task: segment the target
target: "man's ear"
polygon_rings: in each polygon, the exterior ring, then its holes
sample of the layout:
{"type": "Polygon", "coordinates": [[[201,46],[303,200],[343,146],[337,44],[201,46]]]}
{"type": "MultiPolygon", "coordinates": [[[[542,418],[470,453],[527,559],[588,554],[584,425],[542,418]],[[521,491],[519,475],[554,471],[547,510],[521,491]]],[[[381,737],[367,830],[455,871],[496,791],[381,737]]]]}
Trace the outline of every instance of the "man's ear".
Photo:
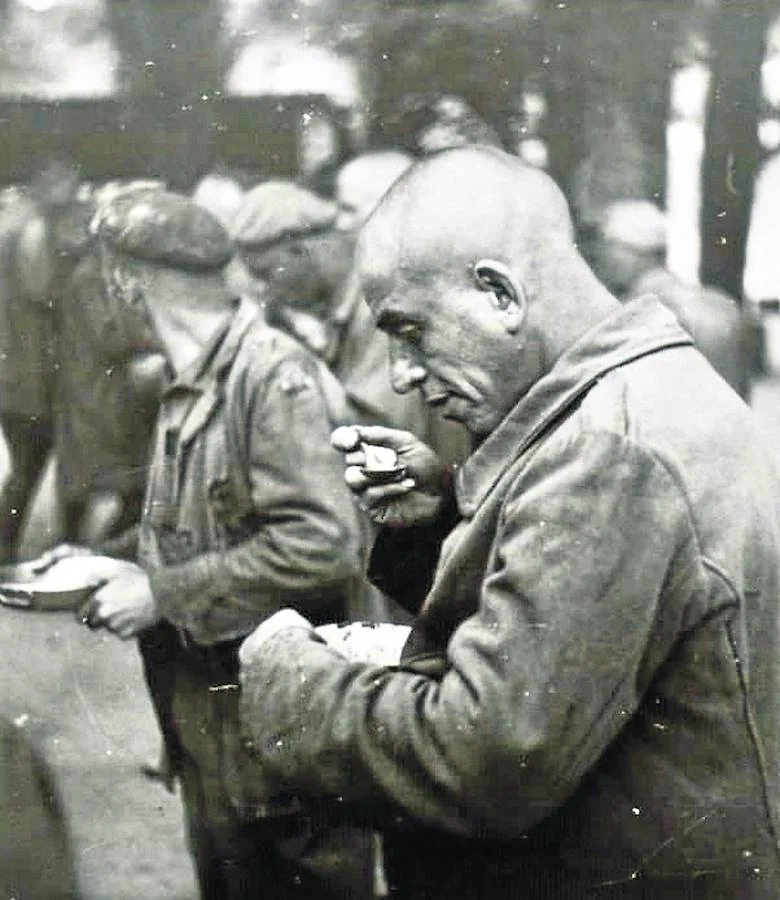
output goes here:
{"type": "Polygon", "coordinates": [[[521,281],[505,264],[489,259],[483,259],[473,265],[473,275],[480,288],[494,295],[496,308],[500,315],[507,331],[513,334],[520,330],[527,312],[527,301],[525,289],[521,281]]]}

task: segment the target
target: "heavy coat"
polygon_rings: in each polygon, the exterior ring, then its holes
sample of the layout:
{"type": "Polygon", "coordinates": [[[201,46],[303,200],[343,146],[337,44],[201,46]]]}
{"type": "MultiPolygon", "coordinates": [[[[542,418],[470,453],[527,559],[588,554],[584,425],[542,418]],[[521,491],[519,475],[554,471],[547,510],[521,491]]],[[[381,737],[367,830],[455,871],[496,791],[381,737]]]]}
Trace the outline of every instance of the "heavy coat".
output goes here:
{"type": "MultiPolygon", "coordinates": [[[[777,831],[778,799],[780,504],[778,475],[747,407],[713,371],[668,310],[647,298],[628,304],[579,339],[460,468],[456,483],[458,522],[442,543],[411,544],[418,562],[430,550],[436,570],[418,572],[421,583],[431,582],[398,670],[348,663],[303,629],[288,629],[271,638],[243,677],[244,725],[270,786],[313,798],[335,797],[364,820],[385,829],[389,877],[406,897],[530,898],[635,897],[770,898],[780,895],[777,831]]],[[[392,535],[381,549],[408,585],[408,560],[392,556],[392,535]]]]}

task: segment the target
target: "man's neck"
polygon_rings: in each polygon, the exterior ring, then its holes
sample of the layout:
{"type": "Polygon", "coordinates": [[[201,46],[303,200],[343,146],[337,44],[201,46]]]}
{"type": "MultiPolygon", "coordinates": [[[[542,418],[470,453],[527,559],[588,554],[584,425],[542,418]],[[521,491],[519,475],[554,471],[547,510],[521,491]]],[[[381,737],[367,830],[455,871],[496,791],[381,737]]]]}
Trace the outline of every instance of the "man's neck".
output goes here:
{"type": "Polygon", "coordinates": [[[229,310],[220,311],[208,310],[182,310],[170,309],[154,315],[155,326],[171,368],[177,378],[190,369],[219,332],[224,327],[231,315],[229,310]]]}
{"type": "Polygon", "coordinates": [[[601,284],[584,264],[576,264],[571,267],[554,273],[547,286],[550,301],[545,312],[545,324],[541,330],[545,337],[544,345],[544,366],[550,369],[559,357],[581,338],[583,334],[619,307],[619,301],[601,284]]]}

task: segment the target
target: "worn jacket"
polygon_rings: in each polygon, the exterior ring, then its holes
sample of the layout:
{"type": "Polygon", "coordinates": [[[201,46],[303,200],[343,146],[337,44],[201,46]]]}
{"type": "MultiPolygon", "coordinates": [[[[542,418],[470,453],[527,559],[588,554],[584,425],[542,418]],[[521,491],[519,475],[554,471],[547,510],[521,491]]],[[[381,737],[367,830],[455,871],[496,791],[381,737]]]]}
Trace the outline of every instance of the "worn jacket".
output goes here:
{"type": "Polygon", "coordinates": [[[254,304],[243,300],[226,333],[221,333],[192,368],[167,389],[159,411],[139,540],[138,560],[150,573],[152,589],[164,618],[195,644],[207,645],[234,640],[252,630],[266,616],[284,605],[293,605],[314,617],[338,615],[361,571],[361,529],[350,494],[344,484],[339,456],[329,445],[330,426],[314,359],[293,341],[263,323],[254,304]]]}
{"type": "Polygon", "coordinates": [[[575,898],[588,897],[780,897],[777,831],[778,795],[780,500],[777,473],[748,408],[712,370],[669,311],[647,297],[625,305],[574,344],[462,466],[456,480],[457,522],[440,547],[434,539],[426,545],[437,561],[399,670],[347,663],[303,629],[277,633],[243,677],[243,722],[271,786],[320,798],[333,797],[385,831],[389,875],[407,897],[575,898]]]}

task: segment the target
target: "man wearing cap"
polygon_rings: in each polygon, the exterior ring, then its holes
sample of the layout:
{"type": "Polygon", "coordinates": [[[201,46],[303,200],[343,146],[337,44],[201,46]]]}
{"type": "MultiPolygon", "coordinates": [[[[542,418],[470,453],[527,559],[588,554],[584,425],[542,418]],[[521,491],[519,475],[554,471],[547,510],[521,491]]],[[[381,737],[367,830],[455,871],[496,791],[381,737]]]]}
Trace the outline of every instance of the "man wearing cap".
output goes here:
{"type": "MultiPolygon", "coordinates": [[[[352,266],[354,237],[351,233],[334,228],[339,209],[336,204],[292,182],[279,180],[263,183],[249,191],[237,215],[233,232],[240,260],[256,284],[255,293],[261,294],[267,321],[292,335],[321,360],[320,379],[333,427],[361,419],[360,406],[352,402],[333,371],[339,372],[344,330],[343,322],[335,320],[334,309],[352,266]]],[[[350,619],[388,621],[399,617],[399,610],[392,608],[367,582],[349,610],[350,619]]],[[[387,382],[387,368],[376,375],[387,382]]],[[[367,531],[371,524],[364,519],[367,531]]]]}
{"type": "Polygon", "coordinates": [[[286,330],[329,365],[338,357],[341,336],[333,318],[334,297],[351,269],[353,239],[347,234],[334,228],[339,208],[336,204],[290,181],[276,180],[260,184],[248,192],[236,215],[232,231],[240,256],[254,278],[261,282],[268,321],[286,330]]]}
{"type": "Polygon", "coordinates": [[[376,428],[343,429],[332,438],[346,454],[346,478],[382,528],[374,548],[374,572],[417,613],[398,666],[356,663],[327,645],[301,614],[287,609],[264,621],[241,647],[242,719],[266,789],[329,803],[384,831],[388,880],[397,897],[445,900],[772,900],[780,895],[780,616],[780,485],[775,458],[750,410],[711,368],[672,313],[652,296],[620,304],[597,279],[578,252],[567,203],[550,177],[493,148],[465,148],[437,154],[414,167],[387,194],[361,232],[356,262],[371,313],[390,339],[394,385],[419,390],[429,405],[464,425],[474,437],[474,451],[454,475],[412,435],[376,428]],[[402,469],[390,484],[371,481],[365,443],[393,448],[402,469]]]}
{"type": "Polygon", "coordinates": [[[590,250],[591,259],[594,269],[604,283],[621,299],[653,293],[676,315],[716,371],[745,399],[749,393],[749,376],[747,354],[748,329],[737,305],[728,295],[711,286],[686,285],[671,273],[664,265],[667,238],[665,215],[654,203],[644,200],[621,200],[611,204],[603,211],[590,250]]]}
{"type": "Polygon", "coordinates": [[[328,444],[329,424],[314,362],[302,348],[261,321],[256,303],[236,300],[226,288],[222,273],[232,254],[230,239],[215,217],[186,198],[162,191],[142,196],[119,196],[103,206],[95,221],[106,285],[117,298],[143,310],[165,353],[172,377],[160,407],[138,540],[138,565],[127,563],[94,596],[82,612],[86,625],[106,628],[122,638],[139,637],[148,681],[174,773],[180,777],[192,851],[203,898],[308,896],[311,878],[283,858],[271,834],[246,818],[257,809],[243,779],[237,716],[237,649],[241,639],[274,610],[289,603],[317,621],[340,619],[360,568],[359,527],[333,451],[328,444]]]}

